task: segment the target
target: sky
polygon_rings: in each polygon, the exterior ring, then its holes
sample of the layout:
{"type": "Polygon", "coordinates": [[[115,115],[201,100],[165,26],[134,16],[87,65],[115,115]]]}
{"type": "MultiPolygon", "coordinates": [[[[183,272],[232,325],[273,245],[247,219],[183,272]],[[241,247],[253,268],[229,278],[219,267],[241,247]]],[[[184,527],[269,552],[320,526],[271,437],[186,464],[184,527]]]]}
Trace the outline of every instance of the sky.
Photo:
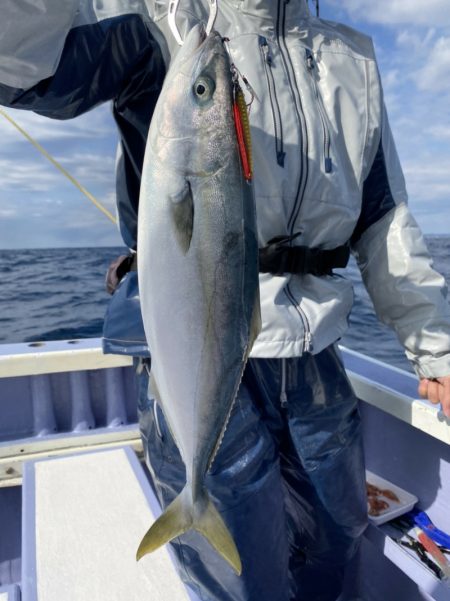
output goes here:
{"type": "MultiPolygon", "coordinates": [[[[447,0],[321,0],[321,17],[342,22],[373,36],[382,78],[389,117],[406,178],[412,212],[425,234],[450,234],[450,12],[447,0]]],[[[44,158],[0,115],[0,249],[100,246],[118,246],[122,244],[117,228],[44,158]]],[[[69,121],[53,121],[26,111],[8,110],[12,117],[38,141],[111,212],[115,213],[115,160],[117,136],[109,105],[103,105],[80,117],[69,121]]]]}

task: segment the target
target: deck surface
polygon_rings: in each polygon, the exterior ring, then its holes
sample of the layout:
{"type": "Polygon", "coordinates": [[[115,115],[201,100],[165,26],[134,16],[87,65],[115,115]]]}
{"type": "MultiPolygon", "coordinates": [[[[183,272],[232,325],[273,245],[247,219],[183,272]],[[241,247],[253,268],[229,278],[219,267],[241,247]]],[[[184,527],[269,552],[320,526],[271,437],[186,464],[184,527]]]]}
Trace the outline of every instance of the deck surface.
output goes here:
{"type": "Polygon", "coordinates": [[[151,492],[138,462],[132,451],[121,448],[110,451],[92,452],[27,464],[24,483],[25,499],[25,533],[24,538],[26,554],[22,601],[79,601],[84,598],[93,601],[141,601],[146,598],[155,601],[188,601],[190,597],[177,575],[166,547],[136,562],[135,555],[139,542],[154,519],[147,494],[151,492]]]}

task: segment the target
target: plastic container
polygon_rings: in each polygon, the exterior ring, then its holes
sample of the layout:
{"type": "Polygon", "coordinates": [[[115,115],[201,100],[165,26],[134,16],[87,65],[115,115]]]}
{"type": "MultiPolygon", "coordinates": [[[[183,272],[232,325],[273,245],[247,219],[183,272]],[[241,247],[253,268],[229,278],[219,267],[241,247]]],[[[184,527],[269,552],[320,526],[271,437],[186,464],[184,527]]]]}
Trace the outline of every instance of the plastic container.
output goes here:
{"type": "Polygon", "coordinates": [[[399,503],[383,496],[378,497],[387,503],[388,503],[388,507],[376,516],[369,515],[369,518],[372,523],[376,525],[381,525],[404,514],[411,510],[418,501],[417,497],[394,484],[367,470],[366,471],[366,479],[367,483],[371,484],[382,490],[390,490],[399,498],[399,503]]]}

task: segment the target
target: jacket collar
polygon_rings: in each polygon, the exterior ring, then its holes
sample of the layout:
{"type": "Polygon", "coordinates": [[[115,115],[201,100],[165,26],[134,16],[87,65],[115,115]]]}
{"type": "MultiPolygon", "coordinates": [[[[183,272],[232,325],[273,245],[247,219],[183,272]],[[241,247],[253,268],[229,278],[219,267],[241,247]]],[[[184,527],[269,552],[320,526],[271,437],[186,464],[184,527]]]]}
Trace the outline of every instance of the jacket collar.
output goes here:
{"type": "Polygon", "coordinates": [[[241,11],[264,19],[276,20],[278,15],[283,13],[283,3],[285,6],[287,21],[304,19],[310,16],[310,13],[307,0],[275,0],[224,0],[241,11]]]}

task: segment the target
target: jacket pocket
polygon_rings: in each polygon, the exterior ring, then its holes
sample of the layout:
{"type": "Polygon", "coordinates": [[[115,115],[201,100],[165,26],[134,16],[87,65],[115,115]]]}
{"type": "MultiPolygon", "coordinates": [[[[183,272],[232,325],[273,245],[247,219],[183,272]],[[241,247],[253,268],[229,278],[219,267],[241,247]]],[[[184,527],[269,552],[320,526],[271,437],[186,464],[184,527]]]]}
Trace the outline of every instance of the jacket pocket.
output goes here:
{"type": "Polygon", "coordinates": [[[273,59],[272,54],[267,39],[263,36],[259,36],[259,46],[268,88],[271,109],[273,121],[275,141],[275,154],[278,165],[284,167],[285,156],[283,134],[283,127],[280,108],[277,96],[274,76],[272,71],[273,59]]]}
{"type": "Polygon", "coordinates": [[[305,345],[304,352],[310,352],[316,354],[335,342],[345,333],[348,327],[348,316],[353,306],[353,288],[351,282],[345,278],[335,275],[319,277],[311,275],[292,276],[287,287],[290,292],[291,302],[302,316],[305,327],[305,345]]]}
{"type": "Polygon", "coordinates": [[[307,69],[310,74],[315,98],[322,127],[323,135],[323,164],[325,173],[332,173],[331,144],[331,139],[326,112],[318,87],[315,74],[317,68],[313,54],[308,48],[305,49],[306,57],[306,63],[307,69]]]}

